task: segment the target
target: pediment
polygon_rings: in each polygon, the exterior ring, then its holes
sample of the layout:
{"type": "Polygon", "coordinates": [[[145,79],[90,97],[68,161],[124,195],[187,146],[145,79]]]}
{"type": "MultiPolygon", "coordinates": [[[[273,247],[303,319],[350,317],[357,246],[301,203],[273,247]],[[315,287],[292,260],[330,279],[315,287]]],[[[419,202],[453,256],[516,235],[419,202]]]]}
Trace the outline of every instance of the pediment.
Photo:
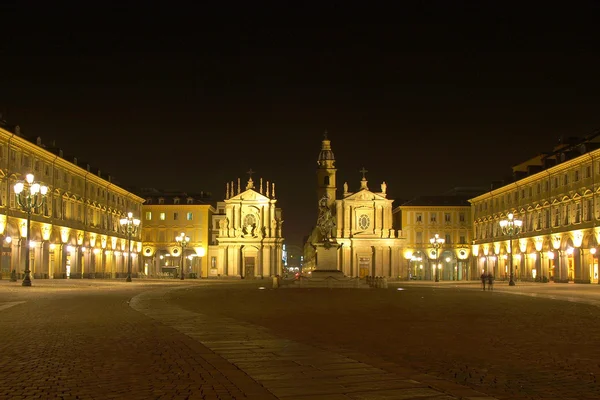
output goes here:
{"type": "Polygon", "coordinates": [[[244,201],[263,202],[267,202],[271,199],[259,193],[252,189],[247,189],[247,190],[232,197],[225,202],[236,201],[244,201]]]}
{"type": "Polygon", "coordinates": [[[343,199],[345,201],[379,201],[386,200],[386,197],[376,193],[374,193],[368,190],[362,190],[360,191],[352,194],[348,196],[343,199]]]}

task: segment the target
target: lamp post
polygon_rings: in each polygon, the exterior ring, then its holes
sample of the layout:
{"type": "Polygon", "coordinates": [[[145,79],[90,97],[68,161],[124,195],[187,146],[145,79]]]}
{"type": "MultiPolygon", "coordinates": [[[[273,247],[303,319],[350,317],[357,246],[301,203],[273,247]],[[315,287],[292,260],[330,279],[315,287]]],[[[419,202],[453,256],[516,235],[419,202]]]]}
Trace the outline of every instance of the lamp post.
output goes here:
{"type": "Polygon", "coordinates": [[[127,235],[128,241],[127,248],[128,246],[128,275],[125,282],[131,282],[132,257],[131,250],[131,236],[136,233],[140,224],[140,219],[134,218],[132,212],[128,212],[127,217],[120,219],[120,224],[123,229],[127,235]]]}
{"type": "Polygon", "coordinates": [[[181,264],[180,268],[181,270],[181,274],[180,279],[184,281],[184,251],[186,247],[190,240],[190,238],[185,235],[186,234],[182,232],[179,236],[176,237],[176,241],[180,244],[181,248],[181,264]]]}
{"type": "Polygon", "coordinates": [[[512,244],[513,236],[518,234],[522,226],[522,220],[515,219],[513,214],[509,213],[506,219],[499,222],[501,228],[504,235],[509,235],[509,272],[510,276],[509,281],[509,286],[513,286],[515,285],[513,269],[513,248],[512,244]]]}
{"type": "Polygon", "coordinates": [[[37,182],[34,182],[34,174],[27,174],[25,182],[17,182],[14,186],[14,191],[16,196],[17,202],[23,211],[27,214],[26,232],[26,247],[25,270],[25,275],[21,286],[31,286],[30,255],[30,249],[29,245],[30,239],[30,233],[31,213],[37,208],[43,205],[48,191],[48,187],[37,182]]]}
{"type": "Polygon", "coordinates": [[[435,282],[439,282],[439,250],[443,245],[445,243],[445,239],[439,237],[439,234],[435,234],[435,236],[429,240],[436,253],[436,257],[435,276],[435,282]]]}

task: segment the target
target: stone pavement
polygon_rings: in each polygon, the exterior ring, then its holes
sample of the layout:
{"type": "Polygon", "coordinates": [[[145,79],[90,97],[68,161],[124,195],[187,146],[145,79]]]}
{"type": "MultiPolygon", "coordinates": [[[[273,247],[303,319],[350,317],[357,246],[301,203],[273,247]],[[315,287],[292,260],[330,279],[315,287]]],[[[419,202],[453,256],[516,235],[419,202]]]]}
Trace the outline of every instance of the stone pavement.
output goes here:
{"type": "Polygon", "coordinates": [[[164,282],[155,285],[138,282],[48,281],[36,280],[31,288],[20,287],[20,283],[0,282],[0,399],[247,399],[266,400],[277,398],[236,367],[195,340],[132,309],[128,301],[141,292],[172,284],[164,282]]]}
{"type": "Polygon", "coordinates": [[[422,382],[407,378],[415,371],[408,371],[404,374],[392,373],[349,357],[276,336],[263,327],[222,317],[211,317],[175,307],[162,300],[171,288],[141,293],[132,299],[131,306],[146,315],[193,338],[228,361],[249,377],[263,386],[277,398],[289,400],[314,399],[331,400],[422,399],[448,400],[452,399],[489,400],[493,398],[468,388],[425,375],[422,382]]]}
{"type": "MultiPolygon", "coordinates": [[[[326,350],[281,336],[260,325],[183,309],[164,299],[174,294],[187,292],[204,285],[218,285],[218,282],[194,281],[135,281],[129,284],[121,281],[36,280],[30,289],[5,280],[0,284],[0,399],[60,398],[65,399],[319,399],[329,400],[354,399],[452,399],[489,400],[494,399],[470,388],[381,359],[344,351],[326,350]]],[[[555,299],[600,306],[600,285],[519,284],[515,287],[505,287],[497,281],[494,291],[516,295],[555,299]]],[[[442,289],[481,290],[476,282],[399,282],[390,285],[390,291],[397,287],[424,286],[442,289]]],[[[577,395],[575,387],[563,387],[563,393],[555,398],[584,398],[577,395]]],[[[535,377],[543,380],[542,384],[553,385],[553,376],[549,373],[535,377]]]]}

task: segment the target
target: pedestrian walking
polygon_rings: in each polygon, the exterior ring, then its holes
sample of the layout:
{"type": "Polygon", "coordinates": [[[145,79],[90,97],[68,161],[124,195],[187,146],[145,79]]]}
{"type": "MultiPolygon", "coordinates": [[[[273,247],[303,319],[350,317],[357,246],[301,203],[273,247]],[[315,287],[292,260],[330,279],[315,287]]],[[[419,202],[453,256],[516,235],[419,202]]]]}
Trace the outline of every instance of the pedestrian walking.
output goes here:
{"type": "Polygon", "coordinates": [[[492,290],[493,292],[494,277],[492,273],[488,274],[488,290],[492,290]]]}
{"type": "Polygon", "coordinates": [[[484,292],[486,289],[486,283],[487,277],[485,272],[482,272],[481,277],[480,277],[481,279],[482,285],[484,292]]]}

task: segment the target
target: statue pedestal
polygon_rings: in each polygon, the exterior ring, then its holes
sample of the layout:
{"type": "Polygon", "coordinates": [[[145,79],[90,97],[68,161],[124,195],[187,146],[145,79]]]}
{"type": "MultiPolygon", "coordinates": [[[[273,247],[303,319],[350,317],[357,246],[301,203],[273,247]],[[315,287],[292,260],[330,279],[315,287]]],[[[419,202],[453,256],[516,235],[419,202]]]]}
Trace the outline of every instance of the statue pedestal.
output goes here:
{"type": "Polygon", "coordinates": [[[295,281],[294,287],[319,288],[369,288],[369,286],[358,278],[346,277],[341,270],[338,263],[339,251],[341,245],[337,243],[327,242],[328,243],[321,242],[314,245],[316,252],[316,260],[315,269],[307,276],[302,276],[299,280],[295,281]]]}
{"type": "Polygon", "coordinates": [[[316,272],[325,279],[327,271],[333,273],[339,272],[340,275],[335,276],[343,276],[338,265],[338,249],[342,246],[336,243],[318,243],[315,245],[316,255],[316,262],[315,269],[312,274],[314,278],[316,272]]]}

